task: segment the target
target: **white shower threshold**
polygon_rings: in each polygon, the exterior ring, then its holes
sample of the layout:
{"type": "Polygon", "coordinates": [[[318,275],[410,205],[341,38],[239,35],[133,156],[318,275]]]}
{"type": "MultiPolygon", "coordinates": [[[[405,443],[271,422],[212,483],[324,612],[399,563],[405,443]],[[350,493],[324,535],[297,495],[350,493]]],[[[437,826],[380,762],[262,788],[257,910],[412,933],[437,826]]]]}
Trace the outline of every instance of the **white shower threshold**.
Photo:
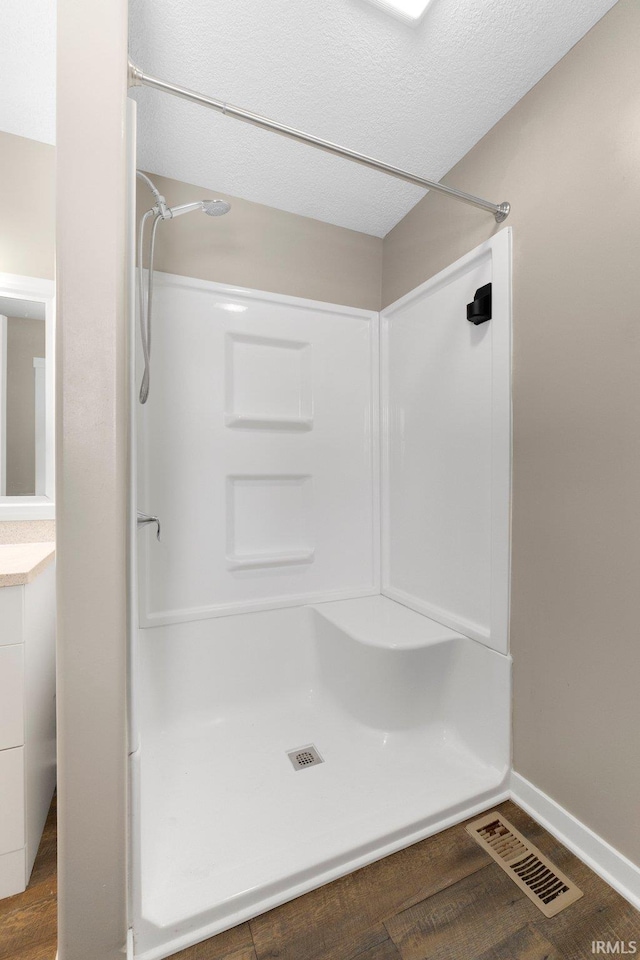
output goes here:
{"type": "Polygon", "coordinates": [[[419,840],[508,797],[509,660],[385,598],[373,597],[289,610],[210,621],[144,632],[143,671],[150,673],[148,691],[164,701],[147,704],[134,771],[139,816],[137,902],[134,906],[135,958],[158,960],[419,840]],[[313,743],[324,761],[296,771],[287,752],[313,743]],[[199,678],[190,675],[189,663],[198,665],[199,678]]]}

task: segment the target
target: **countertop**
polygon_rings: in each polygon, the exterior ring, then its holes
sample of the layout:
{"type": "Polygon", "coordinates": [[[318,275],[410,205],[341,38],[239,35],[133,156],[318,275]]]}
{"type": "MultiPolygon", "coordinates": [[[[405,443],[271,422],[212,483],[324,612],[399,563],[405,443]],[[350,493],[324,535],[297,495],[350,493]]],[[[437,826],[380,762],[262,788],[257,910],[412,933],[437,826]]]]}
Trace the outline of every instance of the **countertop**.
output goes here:
{"type": "Polygon", "coordinates": [[[0,544],[0,587],[28,584],[33,581],[43,569],[51,563],[55,555],[55,542],[36,542],[34,543],[8,544],[0,544]]]}

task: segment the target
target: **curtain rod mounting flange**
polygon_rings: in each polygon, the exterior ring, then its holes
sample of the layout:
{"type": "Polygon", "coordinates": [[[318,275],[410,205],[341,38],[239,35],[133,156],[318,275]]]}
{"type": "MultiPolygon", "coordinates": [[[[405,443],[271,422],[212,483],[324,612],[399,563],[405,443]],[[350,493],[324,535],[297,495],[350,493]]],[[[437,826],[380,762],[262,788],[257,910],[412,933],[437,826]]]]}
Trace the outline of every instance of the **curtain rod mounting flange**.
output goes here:
{"type": "Polygon", "coordinates": [[[142,79],[143,73],[129,58],[128,63],[128,87],[142,85],[142,79]]]}

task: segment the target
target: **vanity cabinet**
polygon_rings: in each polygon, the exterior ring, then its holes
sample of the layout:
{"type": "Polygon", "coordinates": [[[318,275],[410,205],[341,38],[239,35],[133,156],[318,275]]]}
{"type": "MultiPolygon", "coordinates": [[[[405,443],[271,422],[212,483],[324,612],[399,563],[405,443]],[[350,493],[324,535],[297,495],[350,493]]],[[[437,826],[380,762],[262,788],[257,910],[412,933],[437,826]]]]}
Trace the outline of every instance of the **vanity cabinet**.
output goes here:
{"type": "Polygon", "coordinates": [[[24,891],[28,883],[55,786],[56,767],[55,726],[55,567],[53,559],[53,544],[23,544],[22,559],[16,565],[15,552],[4,546],[0,547],[0,899],[24,891]]]}

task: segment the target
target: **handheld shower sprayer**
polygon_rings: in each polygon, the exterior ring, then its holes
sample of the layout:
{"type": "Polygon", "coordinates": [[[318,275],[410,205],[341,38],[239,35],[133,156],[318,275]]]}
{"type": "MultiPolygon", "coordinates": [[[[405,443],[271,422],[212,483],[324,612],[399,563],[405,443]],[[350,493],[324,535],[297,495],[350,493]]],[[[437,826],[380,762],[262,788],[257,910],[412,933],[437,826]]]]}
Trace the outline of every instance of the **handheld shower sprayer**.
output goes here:
{"type": "Polygon", "coordinates": [[[193,210],[201,210],[209,216],[217,217],[226,214],[230,209],[230,204],[223,200],[219,199],[205,200],[192,203],[184,204],[176,207],[168,208],[168,214],[167,219],[172,219],[185,213],[191,212],[193,210]]]}
{"type": "Polygon", "coordinates": [[[137,176],[147,184],[153,193],[155,202],[153,207],[142,216],[140,224],[138,248],[138,275],[140,328],[144,363],[144,368],[139,395],[140,403],[146,403],[149,393],[152,307],[153,289],[153,272],[156,232],[159,223],[164,220],[170,220],[194,210],[199,210],[212,217],[222,216],[230,211],[230,203],[221,199],[210,199],[179,205],[172,208],[167,206],[166,201],[149,177],[141,171],[137,171],[137,176]],[[144,241],[146,221],[149,217],[153,217],[149,255],[148,279],[146,292],[143,280],[144,241]]]}

